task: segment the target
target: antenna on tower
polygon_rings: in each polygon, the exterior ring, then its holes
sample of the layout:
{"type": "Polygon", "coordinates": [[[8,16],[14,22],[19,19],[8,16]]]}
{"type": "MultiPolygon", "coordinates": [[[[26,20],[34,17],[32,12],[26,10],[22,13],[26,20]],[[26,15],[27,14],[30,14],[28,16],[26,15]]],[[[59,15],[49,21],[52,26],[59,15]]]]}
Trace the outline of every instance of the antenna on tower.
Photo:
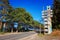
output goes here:
{"type": "Polygon", "coordinates": [[[44,0],[43,1],[43,12],[44,10],[44,0]]]}

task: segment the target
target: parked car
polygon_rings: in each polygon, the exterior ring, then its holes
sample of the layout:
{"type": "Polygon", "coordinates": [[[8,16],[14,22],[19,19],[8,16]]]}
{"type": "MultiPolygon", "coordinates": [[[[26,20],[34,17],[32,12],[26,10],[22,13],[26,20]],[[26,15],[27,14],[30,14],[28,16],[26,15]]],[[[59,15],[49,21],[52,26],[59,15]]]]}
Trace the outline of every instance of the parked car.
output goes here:
{"type": "Polygon", "coordinates": [[[28,27],[29,32],[30,31],[34,31],[34,27],[28,27]]]}

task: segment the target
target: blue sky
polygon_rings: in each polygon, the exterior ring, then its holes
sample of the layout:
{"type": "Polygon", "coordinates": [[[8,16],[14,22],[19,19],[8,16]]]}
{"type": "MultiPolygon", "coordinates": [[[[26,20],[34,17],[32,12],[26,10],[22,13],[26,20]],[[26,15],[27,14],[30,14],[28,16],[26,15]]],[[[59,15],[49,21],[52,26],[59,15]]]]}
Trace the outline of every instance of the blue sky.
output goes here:
{"type": "Polygon", "coordinates": [[[10,4],[13,8],[19,8],[17,7],[25,8],[27,12],[30,12],[31,16],[32,14],[33,19],[38,21],[41,20],[42,15],[41,11],[43,10],[43,5],[45,10],[47,8],[45,7],[49,5],[52,6],[53,2],[53,0],[9,0],[10,4]]]}

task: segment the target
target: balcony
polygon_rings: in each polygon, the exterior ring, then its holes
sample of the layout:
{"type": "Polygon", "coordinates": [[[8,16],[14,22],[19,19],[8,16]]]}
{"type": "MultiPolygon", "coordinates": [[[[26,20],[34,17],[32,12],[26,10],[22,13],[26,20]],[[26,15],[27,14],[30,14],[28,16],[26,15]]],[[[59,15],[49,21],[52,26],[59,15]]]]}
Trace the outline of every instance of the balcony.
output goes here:
{"type": "Polygon", "coordinates": [[[48,31],[48,29],[44,29],[44,31],[48,31]]]}
{"type": "Polygon", "coordinates": [[[44,28],[48,28],[48,26],[44,26],[44,28]]]}
{"type": "Polygon", "coordinates": [[[44,24],[48,24],[48,22],[44,22],[44,24]]]}

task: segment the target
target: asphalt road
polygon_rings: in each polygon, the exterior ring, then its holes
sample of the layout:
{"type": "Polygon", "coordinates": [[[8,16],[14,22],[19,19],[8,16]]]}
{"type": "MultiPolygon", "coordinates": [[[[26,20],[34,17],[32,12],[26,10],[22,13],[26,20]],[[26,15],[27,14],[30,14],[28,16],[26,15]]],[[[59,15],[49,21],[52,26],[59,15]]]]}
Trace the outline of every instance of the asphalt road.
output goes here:
{"type": "Polygon", "coordinates": [[[13,34],[4,36],[0,36],[0,40],[16,40],[21,39],[28,36],[35,34],[35,32],[23,32],[19,34],[13,34]]]}

